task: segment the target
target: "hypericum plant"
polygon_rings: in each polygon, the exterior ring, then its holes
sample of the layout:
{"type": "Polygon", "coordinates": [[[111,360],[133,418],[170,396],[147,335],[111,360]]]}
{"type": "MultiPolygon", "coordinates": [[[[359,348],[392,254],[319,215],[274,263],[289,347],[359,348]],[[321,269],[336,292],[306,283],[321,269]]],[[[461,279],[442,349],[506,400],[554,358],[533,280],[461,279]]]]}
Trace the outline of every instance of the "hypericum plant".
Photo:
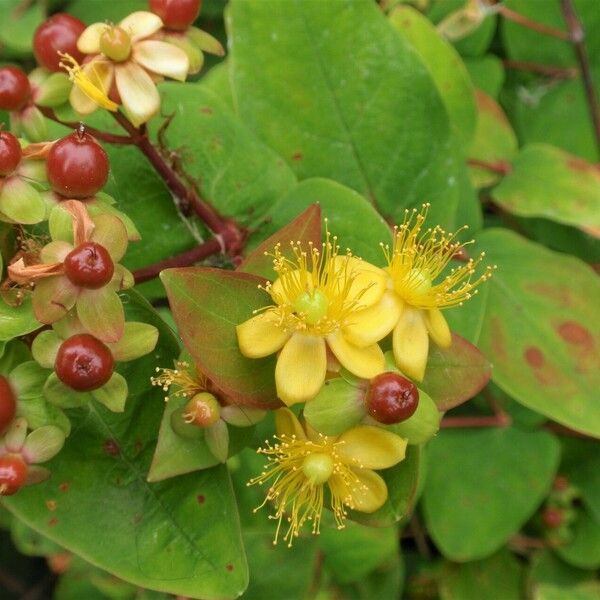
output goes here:
{"type": "Polygon", "coordinates": [[[559,2],[492,1],[230,0],[226,15],[212,2],[201,16],[201,0],[149,0],[145,7],[118,0],[91,3],[64,0],[60,12],[37,19],[47,3],[15,3],[0,25],[0,491],[17,545],[39,534],[42,551],[78,554],[64,577],[76,576],[82,595],[137,595],[136,585],[184,598],[238,598],[250,583],[249,597],[322,598],[525,597],[524,578],[533,598],[562,597],[563,580],[587,580],[600,565],[595,439],[599,436],[597,278],[580,260],[597,263],[600,127],[594,140],[580,122],[581,89],[594,122],[599,119],[594,44],[586,48],[580,27],[594,22],[592,5],[560,0],[565,22],[557,22],[559,2]],[[568,65],[565,43],[575,44],[578,66],[568,65]],[[546,48],[531,35],[554,37],[546,48]],[[565,136],[558,114],[575,132],[565,136]],[[291,550],[269,549],[282,539],[291,550]],[[560,105],[574,106],[565,120],[560,105]],[[15,42],[28,27],[31,39],[15,42]],[[545,64],[555,53],[560,67],[545,64]]]}

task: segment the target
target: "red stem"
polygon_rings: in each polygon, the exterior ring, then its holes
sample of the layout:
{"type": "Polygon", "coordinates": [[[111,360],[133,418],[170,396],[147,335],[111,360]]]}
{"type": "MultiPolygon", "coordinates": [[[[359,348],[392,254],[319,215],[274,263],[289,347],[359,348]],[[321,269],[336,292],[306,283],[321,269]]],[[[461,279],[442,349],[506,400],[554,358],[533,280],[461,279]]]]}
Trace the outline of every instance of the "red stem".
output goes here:
{"type": "Polygon", "coordinates": [[[575,68],[566,68],[549,65],[540,64],[526,61],[519,61],[507,59],[502,61],[504,66],[508,69],[520,70],[539,74],[558,79],[572,79],[577,77],[579,73],[579,70],[575,68]]]}
{"type": "Polygon", "coordinates": [[[570,37],[569,33],[560,29],[535,21],[519,13],[512,10],[501,4],[498,4],[494,6],[497,8],[497,12],[507,19],[512,21],[522,26],[543,34],[548,35],[563,40],[568,41],[570,37]]]}
{"type": "Polygon", "coordinates": [[[577,15],[571,0],[561,0],[563,15],[569,31],[569,39],[573,42],[577,58],[583,79],[588,108],[594,129],[596,144],[600,153],[600,111],[598,97],[593,83],[591,70],[585,42],[585,33],[580,20],[577,15]]]}
{"type": "Polygon", "coordinates": [[[498,414],[500,415],[488,416],[468,416],[446,417],[441,420],[441,428],[470,428],[493,427],[505,427],[511,424],[510,418],[504,414],[498,414]]]}
{"type": "MultiPolygon", "coordinates": [[[[129,136],[125,136],[113,134],[99,130],[89,126],[85,125],[85,130],[96,138],[107,143],[125,145],[134,143],[133,139],[129,136]]],[[[81,126],[81,122],[63,121],[57,117],[53,109],[36,105],[42,114],[48,119],[72,129],[76,130],[81,126]]]]}
{"type": "Polygon", "coordinates": [[[499,174],[503,176],[508,174],[513,170],[509,162],[500,160],[495,162],[489,162],[477,159],[470,158],[467,162],[471,166],[482,168],[499,174]]]}
{"type": "Polygon", "coordinates": [[[162,270],[169,268],[185,267],[193,264],[222,251],[220,239],[213,238],[200,245],[185,252],[139,269],[133,272],[136,284],[142,283],[152,279],[158,276],[162,270]]]}

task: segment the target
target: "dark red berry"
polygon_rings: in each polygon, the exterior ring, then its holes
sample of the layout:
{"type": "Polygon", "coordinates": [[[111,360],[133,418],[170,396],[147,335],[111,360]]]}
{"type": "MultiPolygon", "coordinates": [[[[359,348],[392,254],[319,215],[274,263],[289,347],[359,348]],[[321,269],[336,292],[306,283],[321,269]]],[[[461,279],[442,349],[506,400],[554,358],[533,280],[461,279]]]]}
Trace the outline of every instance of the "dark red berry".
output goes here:
{"type": "Polygon", "coordinates": [[[182,31],[191,26],[199,14],[201,6],[201,0],[149,0],[150,9],[161,18],[166,29],[182,31]]]}
{"type": "Polygon", "coordinates": [[[386,424],[399,423],[406,420],[412,416],[417,408],[419,400],[419,394],[415,385],[409,380],[394,372],[387,372],[377,376],[371,380],[366,399],[367,406],[369,414],[379,422],[386,424]]]}
{"type": "Polygon", "coordinates": [[[0,67],[0,109],[10,111],[16,111],[22,109],[29,101],[31,94],[31,87],[27,75],[20,69],[10,66],[0,67]]]}
{"type": "Polygon", "coordinates": [[[15,417],[16,409],[16,399],[13,391],[6,377],[0,375],[0,433],[2,433],[15,417]]]}
{"type": "Polygon", "coordinates": [[[58,351],[55,362],[55,371],[59,379],[68,386],[77,391],[89,391],[99,388],[109,380],[113,371],[114,360],[111,352],[105,344],[90,334],[77,334],[64,341],[58,351]]]}
{"type": "Polygon", "coordinates": [[[110,281],[114,272],[114,264],[110,255],[104,247],[94,242],[85,242],[70,252],[66,257],[64,261],[65,274],[72,283],[80,287],[91,289],[97,289],[102,287],[110,281]]]}
{"type": "Polygon", "coordinates": [[[0,496],[4,495],[6,496],[15,494],[25,484],[27,477],[27,465],[21,456],[17,454],[5,454],[0,457],[0,496]]]}
{"type": "Polygon", "coordinates": [[[12,174],[20,162],[22,155],[21,147],[17,138],[9,132],[0,131],[0,177],[3,177],[12,174]]]}
{"type": "Polygon", "coordinates": [[[93,196],[103,187],[107,180],[109,171],[109,162],[107,154],[91,135],[84,132],[75,132],[57,141],[49,151],[47,159],[47,171],[48,179],[54,191],[65,197],[79,199],[93,196]]]}
{"type": "Polygon", "coordinates": [[[59,64],[61,60],[59,52],[70,54],[79,64],[84,58],[84,54],[77,49],[77,40],[86,27],[82,21],[68,14],[62,13],[57,13],[42,23],[35,32],[33,42],[33,49],[36,60],[42,66],[52,71],[61,71],[59,64]]]}
{"type": "Polygon", "coordinates": [[[549,507],[544,510],[542,514],[542,518],[543,522],[546,527],[551,529],[555,529],[561,526],[563,522],[563,511],[557,508],[549,507]]]}

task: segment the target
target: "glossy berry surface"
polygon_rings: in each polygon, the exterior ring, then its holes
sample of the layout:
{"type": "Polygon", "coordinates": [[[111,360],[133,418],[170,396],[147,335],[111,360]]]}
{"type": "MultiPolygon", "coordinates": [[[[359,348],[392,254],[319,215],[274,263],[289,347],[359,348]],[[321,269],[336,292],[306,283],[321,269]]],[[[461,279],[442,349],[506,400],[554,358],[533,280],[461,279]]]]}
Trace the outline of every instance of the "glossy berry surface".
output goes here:
{"type": "Polygon", "coordinates": [[[202,392],[197,394],[187,403],[183,414],[186,422],[204,428],[212,426],[220,417],[220,406],[216,398],[213,394],[206,392],[202,392]]]}
{"type": "Polygon", "coordinates": [[[82,21],[70,15],[63,13],[58,13],[43,22],[36,30],[33,41],[33,52],[38,63],[51,71],[61,71],[59,64],[61,60],[59,52],[70,54],[80,64],[84,56],[77,48],[77,40],[86,27],[82,21]]]}
{"type": "Polygon", "coordinates": [[[29,81],[26,74],[20,69],[10,66],[0,68],[0,109],[10,111],[14,111],[22,109],[29,101],[31,94],[31,89],[29,81]]]}
{"type": "Polygon", "coordinates": [[[47,173],[48,179],[54,191],[65,197],[79,199],[93,196],[103,187],[107,180],[109,171],[109,162],[107,154],[97,142],[88,134],[84,132],[76,132],[59,140],[52,146],[47,158],[47,173]]]}
{"type": "Polygon", "coordinates": [[[0,177],[8,176],[13,173],[16,168],[19,164],[22,156],[22,151],[19,142],[15,136],[8,132],[0,131],[0,177]]]}
{"type": "Polygon", "coordinates": [[[16,399],[13,391],[6,377],[0,375],[0,433],[2,433],[15,417],[16,409],[16,399]]]}
{"type": "Polygon", "coordinates": [[[0,496],[4,495],[6,496],[15,494],[25,484],[27,477],[27,465],[20,455],[14,454],[8,454],[0,456],[0,496]]]}
{"type": "Polygon", "coordinates": [[[412,416],[418,407],[419,395],[417,388],[411,381],[396,373],[388,372],[379,375],[371,380],[366,399],[369,414],[380,423],[389,424],[399,423],[406,420],[412,416]]]}
{"type": "Polygon", "coordinates": [[[110,281],[114,272],[114,264],[108,251],[102,246],[94,242],[85,242],[70,252],[65,258],[64,263],[65,273],[69,280],[75,285],[88,289],[97,289],[102,287],[110,281]]]}
{"type": "Polygon", "coordinates": [[[545,509],[542,515],[542,519],[545,526],[550,529],[555,529],[561,526],[563,522],[563,512],[559,509],[550,507],[545,509]]]}
{"type": "Polygon", "coordinates": [[[64,341],[58,351],[55,362],[55,371],[59,379],[68,386],[77,391],[89,391],[99,388],[109,380],[113,371],[114,362],[112,354],[108,347],[95,337],[89,334],[77,334],[64,341]]]}
{"type": "Polygon", "coordinates": [[[200,11],[201,4],[201,0],[150,0],[149,5],[151,10],[161,18],[164,24],[165,28],[173,30],[183,31],[193,24],[200,11]]]}

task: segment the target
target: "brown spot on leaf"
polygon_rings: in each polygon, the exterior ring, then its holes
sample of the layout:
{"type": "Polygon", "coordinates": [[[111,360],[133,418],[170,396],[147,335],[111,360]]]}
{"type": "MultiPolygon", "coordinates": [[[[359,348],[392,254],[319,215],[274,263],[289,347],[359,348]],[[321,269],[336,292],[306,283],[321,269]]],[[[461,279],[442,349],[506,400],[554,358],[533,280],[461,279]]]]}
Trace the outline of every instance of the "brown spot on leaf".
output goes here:
{"type": "Polygon", "coordinates": [[[532,368],[537,369],[541,368],[544,364],[544,356],[540,349],[533,346],[531,346],[525,349],[524,356],[526,361],[532,368]]]}
{"type": "Polygon", "coordinates": [[[47,500],[46,502],[46,506],[49,511],[55,511],[57,508],[57,502],[54,500],[47,500]]]}
{"type": "Polygon", "coordinates": [[[61,483],[60,483],[58,487],[59,491],[64,493],[68,491],[70,488],[70,483],[66,481],[61,483]]]}
{"type": "Polygon", "coordinates": [[[200,112],[201,112],[205,114],[213,114],[213,109],[207,106],[204,106],[200,108],[200,112]]]}
{"type": "Polygon", "coordinates": [[[303,159],[303,155],[301,152],[297,152],[293,154],[291,158],[295,161],[299,161],[303,159]]]}
{"type": "Polygon", "coordinates": [[[558,326],[558,333],[565,342],[576,345],[585,347],[590,350],[594,345],[594,339],[591,333],[585,327],[574,321],[565,321],[558,326]]]}
{"type": "Polygon", "coordinates": [[[110,456],[116,457],[120,455],[120,448],[115,439],[109,439],[104,442],[103,447],[104,452],[110,456]]]}
{"type": "Polygon", "coordinates": [[[490,342],[493,358],[500,359],[507,359],[506,340],[502,321],[498,318],[491,318],[490,321],[491,337],[490,342]]]}
{"type": "Polygon", "coordinates": [[[56,517],[52,517],[52,518],[48,520],[48,525],[51,526],[51,527],[56,525],[57,523],[58,525],[58,520],[56,517]]]}
{"type": "Polygon", "coordinates": [[[231,572],[232,571],[234,570],[234,566],[230,563],[226,565],[226,570],[231,572]]]}
{"type": "Polygon", "coordinates": [[[136,440],[134,447],[136,452],[140,452],[143,449],[144,445],[142,441],[138,439],[139,440],[136,440]]]}
{"type": "Polygon", "coordinates": [[[559,304],[563,307],[569,307],[572,303],[571,293],[567,286],[563,285],[554,285],[543,282],[528,284],[528,289],[532,292],[540,295],[559,304]]]}
{"type": "Polygon", "coordinates": [[[205,496],[200,494],[200,495],[197,496],[197,500],[199,504],[204,504],[205,500],[205,496]]]}

